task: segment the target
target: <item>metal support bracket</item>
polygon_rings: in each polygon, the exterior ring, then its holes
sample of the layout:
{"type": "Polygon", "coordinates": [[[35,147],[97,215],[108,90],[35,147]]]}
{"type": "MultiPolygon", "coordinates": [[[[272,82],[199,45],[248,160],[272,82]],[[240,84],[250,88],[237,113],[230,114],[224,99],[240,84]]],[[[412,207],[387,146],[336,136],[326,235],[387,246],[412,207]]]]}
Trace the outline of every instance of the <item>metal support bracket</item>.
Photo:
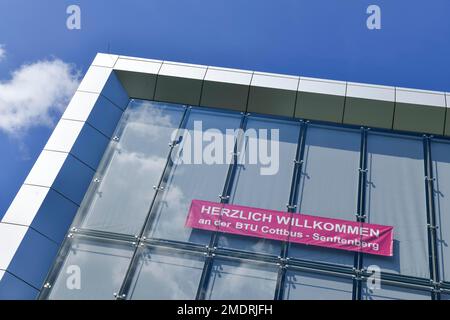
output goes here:
{"type": "Polygon", "coordinates": [[[278,260],[279,262],[275,265],[279,266],[279,267],[284,269],[288,268],[289,264],[289,260],[290,260],[288,257],[284,258],[285,257],[278,256],[278,260]]]}
{"type": "Polygon", "coordinates": [[[355,268],[352,268],[352,269],[355,274],[351,276],[353,277],[352,278],[358,281],[362,281],[364,278],[365,271],[364,269],[360,270],[355,268]]]}
{"type": "Polygon", "coordinates": [[[362,215],[358,213],[354,215],[359,219],[364,219],[368,216],[365,215],[362,215]]]}
{"type": "Polygon", "coordinates": [[[207,257],[213,257],[215,256],[215,252],[217,249],[217,247],[212,247],[206,246],[206,252],[203,254],[207,257]]]}
{"type": "Polygon", "coordinates": [[[117,300],[125,300],[126,296],[125,294],[119,295],[117,294],[119,293],[114,292],[113,295],[117,300]]]}
{"type": "Polygon", "coordinates": [[[432,291],[435,293],[440,293],[442,292],[441,287],[442,283],[441,282],[433,281],[435,280],[430,280],[430,284],[433,286],[432,291]]]}
{"type": "Polygon", "coordinates": [[[427,224],[427,228],[432,229],[430,230],[435,230],[439,229],[439,226],[435,225],[427,224]]]}

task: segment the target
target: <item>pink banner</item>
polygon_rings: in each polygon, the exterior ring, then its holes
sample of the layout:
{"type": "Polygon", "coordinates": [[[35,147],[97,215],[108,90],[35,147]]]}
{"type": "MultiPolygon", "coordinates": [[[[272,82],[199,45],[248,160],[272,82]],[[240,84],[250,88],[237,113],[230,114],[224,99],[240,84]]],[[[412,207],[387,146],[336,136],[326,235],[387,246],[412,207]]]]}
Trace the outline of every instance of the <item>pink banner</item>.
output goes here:
{"type": "Polygon", "coordinates": [[[358,251],[371,254],[386,256],[393,256],[393,227],[366,223],[361,223],[350,221],[301,214],[270,210],[198,200],[193,199],[186,222],[186,227],[254,237],[271,239],[338,249],[350,251],[358,251]]]}

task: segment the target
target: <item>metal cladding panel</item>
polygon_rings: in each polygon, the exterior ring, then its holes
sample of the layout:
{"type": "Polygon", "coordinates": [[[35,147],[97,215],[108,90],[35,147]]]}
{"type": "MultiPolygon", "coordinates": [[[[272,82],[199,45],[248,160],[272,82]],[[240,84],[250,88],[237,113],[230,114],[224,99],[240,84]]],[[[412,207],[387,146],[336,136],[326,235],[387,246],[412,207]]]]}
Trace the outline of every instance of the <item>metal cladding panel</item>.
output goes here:
{"type": "Polygon", "coordinates": [[[0,300],[15,300],[19,299],[24,300],[33,300],[37,298],[39,291],[15,276],[5,271],[0,270],[0,300]]]}

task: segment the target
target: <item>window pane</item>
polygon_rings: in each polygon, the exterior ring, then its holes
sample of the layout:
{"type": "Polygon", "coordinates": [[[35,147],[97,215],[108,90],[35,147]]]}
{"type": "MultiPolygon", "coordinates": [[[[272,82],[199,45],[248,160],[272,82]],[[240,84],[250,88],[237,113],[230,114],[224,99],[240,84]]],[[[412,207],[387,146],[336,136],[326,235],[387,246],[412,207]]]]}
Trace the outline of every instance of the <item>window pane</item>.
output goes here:
{"type": "Polygon", "coordinates": [[[440,300],[450,300],[450,294],[447,294],[441,293],[440,298],[440,300]]]}
{"type": "Polygon", "coordinates": [[[432,153],[434,173],[435,182],[434,183],[434,187],[436,223],[438,223],[437,236],[440,276],[443,281],[450,281],[450,249],[449,245],[450,241],[450,144],[446,143],[435,143],[432,144],[432,153]]]}
{"type": "Polygon", "coordinates": [[[380,289],[368,289],[363,282],[362,295],[362,300],[431,300],[431,292],[424,291],[403,287],[398,287],[382,284],[380,289]]]}
{"type": "Polygon", "coordinates": [[[115,299],[114,294],[118,292],[120,288],[135,248],[131,244],[115,241],[109,241],[83,237],[76,237],[71,241],[69,251],[63,256],[64,261],[57,277],[52,287],[49,299],[115,299]]]}
{"type": "Polygon", "coordinates": [[[288,271],[286,274],[286,279],[284,295],[284,299],[289,300],[351,300],[352,296],[353,284],[351,279],[337,277],[319,274],[296,271],[288,271]]]}
{"type": "Polygon", "coordinates": [[[157,185],[166,162],[169,150],[169,144],[172,132],[178,128],[184,111],[182,107],[150,102],[136,101],[128,106],[120,126],[121,130],[119,143],[112,141],[104,159],[103,169],[99,170],[100,183],[94,183],[89,192],[90,199],[87,199],[83,209],[85,217],[81,225],[84,228],[134,235],[139,233],[145,221],[155,191],[152,186],[157,185]]]}
{"type": "Polygon", "coordinates": [[[235,260],[215,259],[213,266],[211,276],[209,280],[206,299],[217,300],[223,299],[236,300],[247,300],[251,299],[260,300],[270,300],[274,298],[277,278],[277,266],[266,264],[254,264],[235,260]]]}
{"type": "MultiPolygon", "coordinates": [[[[252,117],[248,122],[246,130],[247,134],[240,152],[241,156],[245,155],[246,159],[239,164],[234,181],[234,187],[229,201],[234,204],[266,209],[286,211],[289,198],[294,167],[294,161],[296,154],[300,127],[299,123],[290,121],[272,120],[262,118],[252,117]],[[272,164],[270,172],[260,171],[271,167],[268,165],[261,165],[261,159],[251,164],[249,153],[256,144],[260,145],[259,152],[271,156],[272,164]],[[278,130],[279,140],[279,150],[264,149],[266,142],[269,147],[272,141],[276,141],[277,137],[270,134],[271,130],[278,130]]],[[[225,247],[236,249],[261,252],[278,255],[280,251],[280,242],[237,235],[223,235],[219,238],[219,245],[225,247]]]]}
{"type": "Polygon", "coordinates": [[[386,257],[370,255],[364,255],[364,266],[375,265],[381,266],[382,271],[420,277],[429,277],[427,231],[424,174],[423,146],[422,141],[418,139],[396,137],[383,135],[369,134],[368,139],[368,173],[367,196],[367,219],[369,223],[381,224],[394,227],[394,240],[393,257],[386,257]]]}
{"type": "MultiPolygon", "coordinates": [[[[223,190],[229,166],[224,160],[215,164],[201,163],[205,159],[200,159],[200,164],[194,164],[195,144],[196,135],[200,135],[209,129],[215,130],[219,133],[225,135],[227,129],[235,130],[239,128],[241,115],[196,109],[190,113],[183,139],[183,144],[178,152],[179,158],[186,159],[192,163],[178,163],[176,159],[167,177],[163,192],[158,195],[152,213],[154,219],[149,231],[149,237],[203,244],[209,243],[211,231],[191,229],[184,226],[192,199],[218,201],[223,190]]],[[[228,156],[224,150],[218,150],[218,152],[223,151],[223,157],[228,156]]],[[[234,138],[234,133],[228,135],[234,138]]]]}
{"type": "MultiPolygon", "coordinates": [[[[340,130],[319,126],[308,126],[305,144],[304,161],[299,191],[298,209],[300,213],[352,221],[356,220],[355,214],[357,209],[360,145],[361,137],[359,131],[340,130]]],[[[328,248],[291,244],[290,253],[292,257],[309,260],[353,266],[354,253],[328,248]]]]}
{"type": "Polygon", "coordinates": [[[204,257],[176,250],[152,249],[145,248],[141,251],[139,259],[136,267],[131,286],[130,299],[195,299],[204,264],[204,257]]]}

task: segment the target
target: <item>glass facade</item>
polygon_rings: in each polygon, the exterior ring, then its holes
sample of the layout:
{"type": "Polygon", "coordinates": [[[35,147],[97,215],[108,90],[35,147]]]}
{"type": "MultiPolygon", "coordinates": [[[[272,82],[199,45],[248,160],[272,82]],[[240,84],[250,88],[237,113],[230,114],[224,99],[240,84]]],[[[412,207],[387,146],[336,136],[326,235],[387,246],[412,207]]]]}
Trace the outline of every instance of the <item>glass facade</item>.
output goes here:
{"type": "Polygon", "coordinates": [[[448,271],[449,257],[449,225],[450,159],[448,142],[433,138],[343,126],[204,108],[136,100],[132,100],[126,110],[52,269],[41,295],[43,299],[280,299],[302,300],[315,299],[438,299],[447,296],[436,292],[435,284],[450,288],[448,271]],[[394,257],[384,257],[313,246],[257,238],[189,228],[185,224],[190,204],[195,199],[290,212],[293,216],[302,214],[394,226],[394,257]],[[274,169],[267,161],[248,162],[255,146],[268,146],[269,155],[278,155],[275,171],[265,176],[261,171],[274,169]],[[370,289],[367,283],[374,265],[380,269],[381,287],[370,289]],[[211,150],[209,142],[222,139],[220,148],[211,150]],[[202,149],[203,159],[196,159],[197,148],[202,149]],[[280,142],[276,148],[270,144],[275,137],[280,142]],[[202,137],[203,145],[198,147],[197,137],[202,137]]]}

